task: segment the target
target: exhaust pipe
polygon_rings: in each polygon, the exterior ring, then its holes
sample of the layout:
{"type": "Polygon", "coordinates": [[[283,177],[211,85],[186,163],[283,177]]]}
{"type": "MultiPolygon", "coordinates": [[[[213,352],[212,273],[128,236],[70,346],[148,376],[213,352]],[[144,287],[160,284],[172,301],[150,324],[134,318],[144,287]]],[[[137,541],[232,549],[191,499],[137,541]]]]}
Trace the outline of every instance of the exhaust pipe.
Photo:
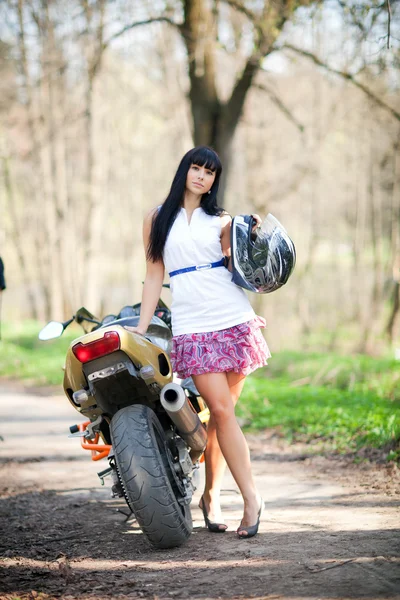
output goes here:
{"type": "Polygon", "coordinates": [[[182,387],[175,383],[169,383],[162,388],[160,396],[161,404],[177,428],[181,436],[191,448],[190,454],[193,464],[197,461],[205,449],[207,442],[207,433],[196,412],[187,397],[182,387]]]}

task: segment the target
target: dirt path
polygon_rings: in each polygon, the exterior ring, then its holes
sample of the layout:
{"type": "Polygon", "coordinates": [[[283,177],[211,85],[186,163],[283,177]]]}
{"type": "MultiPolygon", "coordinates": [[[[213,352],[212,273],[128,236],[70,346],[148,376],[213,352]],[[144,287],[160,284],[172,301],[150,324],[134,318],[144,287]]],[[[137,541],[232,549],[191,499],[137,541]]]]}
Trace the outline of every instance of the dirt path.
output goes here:
{"type": "Polygon", "coordinates": [[[203,528],[198,503],[199,491],[193,504],[194,532],[186,546],[170,551],[152,551],[133,521],[126,521],[120,510],[126,510],[124,503],[110,498],[109,486],[101,487],[96,472],[107,466],[104,462],[94,463],[80,448],[79,441],[67,438],[68,428],[79,416],[61,396],[34,395],[2,384],[0,394],[0,434],[4,439],[0,444],[0,599],[62,598],[66,600],[112,598],[225,598],[292,598],[400,598],[400,554],[399,481],[398,470],[389,468],[349,468],[326,459],[304,459],[297,448],[281,446],[264,436],[250,437],[256,479],[267,505],[259,536],[250,540],[237,540],[234,532],[241,516],[241,504],[231,477],[226,477],[222,500],[230,532],[221,535],[211,534],[203,528]]]}

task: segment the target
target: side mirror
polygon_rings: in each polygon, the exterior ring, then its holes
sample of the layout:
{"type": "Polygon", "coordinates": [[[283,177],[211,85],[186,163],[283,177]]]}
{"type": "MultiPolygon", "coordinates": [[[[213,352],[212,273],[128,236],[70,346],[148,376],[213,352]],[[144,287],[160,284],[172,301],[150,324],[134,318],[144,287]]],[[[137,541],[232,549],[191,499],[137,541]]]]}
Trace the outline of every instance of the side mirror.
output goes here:
{"type": "Polygon", "coordinates": [[[56,338],[61,336],[64,330],[64,325],[59,322],[51,321],[40,331],[38,336],[40,340],[48,340],[56,338]]]}

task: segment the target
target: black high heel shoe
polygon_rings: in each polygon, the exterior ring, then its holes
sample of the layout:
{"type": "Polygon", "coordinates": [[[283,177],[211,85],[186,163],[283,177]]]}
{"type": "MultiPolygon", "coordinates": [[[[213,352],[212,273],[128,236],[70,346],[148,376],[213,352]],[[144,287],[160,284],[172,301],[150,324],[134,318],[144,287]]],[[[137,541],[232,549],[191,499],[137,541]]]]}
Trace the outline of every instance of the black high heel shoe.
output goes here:
{"type": "Polygon", "coordinates": [[[208,514],[205,507],[205,503],[203,498],[202,496],[200,502],[199,507],[201,508],[203,515],[206,527],[207,527],[209,531],[216,533],[223,533],[226,531],[227,527],[225,524],[212,522],[209,519],[208,514]],[[223,527],[225,528],[220,528],[223,527]]]}
{"type": "Polygon", "coordinates": [[[237,534],[239,538],[244,539],[246,539],[255,536],[258,532],[259,525],[260,523],[260,519],[262,515],[264,507],[264,502],[261,496],[260,501],[261,499],[260,507],[256,524],[251,526],[245,526],[241,525],[237,530],[237,534]],[[242,535],[239,533],[243,531],[247,532],[246,534],[242,535]]]}

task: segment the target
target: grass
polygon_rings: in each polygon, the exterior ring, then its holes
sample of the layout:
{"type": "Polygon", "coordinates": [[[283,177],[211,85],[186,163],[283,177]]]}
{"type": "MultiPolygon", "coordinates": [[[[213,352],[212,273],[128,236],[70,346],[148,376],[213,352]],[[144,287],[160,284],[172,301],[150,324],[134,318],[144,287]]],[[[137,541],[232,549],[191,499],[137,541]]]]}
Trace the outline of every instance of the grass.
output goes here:
{"type": "Polygon", "coordinates": [[[398,460],[400,455],[400,364],[396,360],[363,356],[343,356],[312,353],[282,352],[271,359],[268,367],[259,371],[247,380],[238,412],[249,428],[257,430],[277,427],[288,439],[316,444],[317,448],[342,453],[355,453],[366,448],[381,448],[388,459],[398,460]]]}
{"type": "Polygon", "coordinates": [[[80,327],[76,326],[69,327],[61,338],[45,342],[38,339],[38,334],[43,325],[33,321],[24,321],[23,323],[13,324],[5,323],[2,327],[2,339],[0,343],[0,377],[15,379],[23,381],[28,385],[34,386],[57,385],[62,386],[64,365],[66,352],[70,342],[83,333],[80,327]]]}
{"type": "MultiPolygon", "coordinates": [[[[282,352],[271,357],[268,367],[261,369],[247,379],[242,398],[238,407],[238,413],[248,429],[257,430],[276,428],[289,440],[302,441],[310,444],[310,448],[327,450],[342,453],[353,452],[357,458],[357,452],[371,448],[381,449],[388,459],[400,460],[400,362],[393,359],[372,357],[363,355],[349,356],[316,353],[282,352]]],[[[64,360],[67,348],[71,341],[82,334],[81,327],[71,325],[60,339],[44,342],[40,341],[37,336],[41,326],[34,322],[26,322],[16,325],[4,324],[0,344],[0,377],[22,380],[28,385],[62,385],[64,360]]]]}

